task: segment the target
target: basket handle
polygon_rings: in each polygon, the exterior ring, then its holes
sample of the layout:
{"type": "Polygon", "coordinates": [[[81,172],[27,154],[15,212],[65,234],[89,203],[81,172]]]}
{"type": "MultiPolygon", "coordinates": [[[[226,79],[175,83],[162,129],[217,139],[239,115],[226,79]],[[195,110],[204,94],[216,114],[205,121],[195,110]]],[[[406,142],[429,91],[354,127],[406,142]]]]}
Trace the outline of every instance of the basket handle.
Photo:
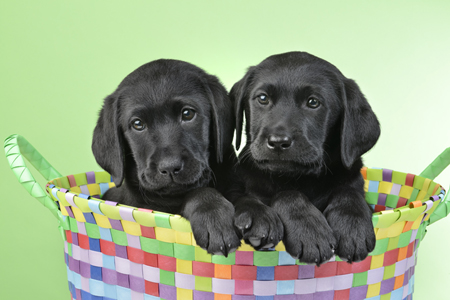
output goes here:
{"type": "MultiPolygon", "coordinates": [[[[450,165],[450,147],[442,152],[419,176],[425,177],[433,180],[445,169],[450,165]]],[[[450,200],[449,196],[450,192],[447,192],[444,198],[435,210],[431,215],[429,219],[429,225],[447,216],[450,212],[450,200]]]]}
{"type": "Polygon", "coordinates": [[[52,213],[59,221],[63,221],[63,216],[58,208],[57,204],[49,197],[42,187],[38,184],[25,163],[24,156],[47,181],[59,177],[63,176],[51,166],[48,162],[25,138],[16,134],[14,134],[5,139],[4,145],[5,153],[11,169],[17,178],[19,182],[28,192],[32,196],[52,212],[52,213]]]}

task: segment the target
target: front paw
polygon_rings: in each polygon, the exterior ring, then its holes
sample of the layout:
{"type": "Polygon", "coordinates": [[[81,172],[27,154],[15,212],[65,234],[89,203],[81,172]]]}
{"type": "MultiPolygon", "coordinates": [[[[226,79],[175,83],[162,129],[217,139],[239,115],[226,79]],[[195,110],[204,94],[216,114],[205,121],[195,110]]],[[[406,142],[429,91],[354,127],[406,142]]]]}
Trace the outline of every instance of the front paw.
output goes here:
{"type": "Polygon", "coordinates": [[[329,260],[334,255],[333,250],[335,246],[336,242],[333,232],[324,217],[318,210],[313,213],[301,215],[293,216],[283,218],[283,222],[285,230],[285,236],[283,239],[287,252],[293,257],[298,259],[302,262],[307,263],[311,263],[319,265],[329,260]]]}
{"type": "Polygon", "coordinates": [[[241,233],[246,243],[250,244],[257,250],[271,248],[277,245],[282,238],[284,229],[281,221],[276,212],[272,208],[261,203],[252,203],[252,205],[246,205],[236,206],[235,220],[234,223],[241,233]]]}
{"type": "Polygon", "coordinates": [[[335,252],[341,259],[350,263],[364,260],[368,255],[374,249],[376,240],[372,223],[371,218],[366,218],[359,216],[354,216],[343,214],[339,214],[336,212],[330,212],[327,216],[328,222],[333,229],[338,243],[335,252]]]}
{"type": "Polygon", "coordinates": [[[223,255],[227,257],[228,254],[235,251],[239,247],[241,243],[233,223],[234,211],[232,204],[228,202],[224,202],[223,204],[214,208],[214,210],[198,211],[193,214],[190,219],[191,226],[194,237],[198,246],[204,249],[209,253],[219,255],[223,255]]]}

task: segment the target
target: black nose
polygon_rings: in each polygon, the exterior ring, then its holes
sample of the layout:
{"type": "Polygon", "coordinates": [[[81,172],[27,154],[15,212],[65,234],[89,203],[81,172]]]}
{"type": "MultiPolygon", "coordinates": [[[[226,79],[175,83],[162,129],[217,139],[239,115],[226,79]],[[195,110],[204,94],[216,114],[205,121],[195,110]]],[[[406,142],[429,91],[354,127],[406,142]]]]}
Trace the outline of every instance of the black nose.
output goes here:
{"type": "Polygon", "coordinates": [[[158,166],[158,171],[163,175],[176,175],[180,173],[183,169],[184,164],[182,160],[180,159],[176,159],[172,158],[170,159],[166,159],[161,161],[158,166]]]}
{"type": "Polygon", "coordinates": [[[291,147],[292,143],[292,141],[291,137],[284,135],[269,135],[267,142],[267,147],[272,150],[285,150],[291,147]]]}

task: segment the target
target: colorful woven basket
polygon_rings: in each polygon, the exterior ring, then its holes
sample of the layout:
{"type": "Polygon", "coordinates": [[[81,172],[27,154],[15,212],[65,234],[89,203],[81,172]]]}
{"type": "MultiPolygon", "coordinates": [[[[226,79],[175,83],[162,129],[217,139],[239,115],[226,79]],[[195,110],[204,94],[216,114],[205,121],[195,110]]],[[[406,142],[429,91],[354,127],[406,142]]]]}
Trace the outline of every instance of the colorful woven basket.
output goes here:
{"type": "Polygon", "coordinates": [[[351,264],[342,261],[337,257],[320,266],[302,264],[286,253],[282,243],[269,251],[255,251],[249,245],[243,244],[238,250],[227,257],[209,254],[197,246],[193,237],[189,222],[179,216],[121,205],[114,202],[99,200],[104,192],[114,185],[106,172],[90,172],[62,177],[22,136],[13,135],[5,140],[6,155],[13,171],[22,185],[57,217],[64,242],[65,260],[72,299],[93,299],[148,300],[152,299],[181,300],[279,300],[388,299],[412,299],[417,249],[424,235],[426,226],[448,215],[450,205],[442,187],[432,181],[450,162],[450,147],[444,151],[420,176],[384,169],[361,169],[366,182],[366,200],[374,208],[373,221],[377,240],[375,249],[364,261],[351,264]],[[49,181],[44,191],[36,182],[24,163],[23,156],[49,181]]]}

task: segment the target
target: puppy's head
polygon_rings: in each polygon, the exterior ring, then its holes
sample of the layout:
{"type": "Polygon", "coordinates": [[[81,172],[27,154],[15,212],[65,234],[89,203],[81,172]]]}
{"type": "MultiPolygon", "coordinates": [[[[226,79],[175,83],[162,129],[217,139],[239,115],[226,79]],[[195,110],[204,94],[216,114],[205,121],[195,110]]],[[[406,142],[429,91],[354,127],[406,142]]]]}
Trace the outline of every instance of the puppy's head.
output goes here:
{"type": "Polygon", "coordinates": [[[116,186],[120,186],[124,178],[131,184],[160,195],[184,193],[190,189],[207,184],[210,178],[209,159],[211,151],[217,161],[221,162],[225,146],[231,144],[234,122],[231,104],[227,97],[226,91],[217,78],[188,63],[175,60],[157,60],[141,66],[126,77],[115,91],[105,99],[93,136],[92,150],[99,165],[111,174],[116,186]]]}
{"type": "Polygon", "coordinates": [[[337,152],[337,157],[346,168],[350,168],[359,157],[373,147],[380,135],[380,128],[376,117],[367,101],[354,81],[345,77],[335,66],[321,59],[304,52],[290,52],[269,57],[256,66],[250,67],[244,78],[235,84],[230,93],[230,98],[234,103],[236,118],[236,147],[240,146],[243,117],[244,111],[246,116],[247,152],[242,155],[250,155],[257,167],[277,172],[287,172],[320,174],[329,156],[336,153],[327,153],[327,151],[337,152]]]}

